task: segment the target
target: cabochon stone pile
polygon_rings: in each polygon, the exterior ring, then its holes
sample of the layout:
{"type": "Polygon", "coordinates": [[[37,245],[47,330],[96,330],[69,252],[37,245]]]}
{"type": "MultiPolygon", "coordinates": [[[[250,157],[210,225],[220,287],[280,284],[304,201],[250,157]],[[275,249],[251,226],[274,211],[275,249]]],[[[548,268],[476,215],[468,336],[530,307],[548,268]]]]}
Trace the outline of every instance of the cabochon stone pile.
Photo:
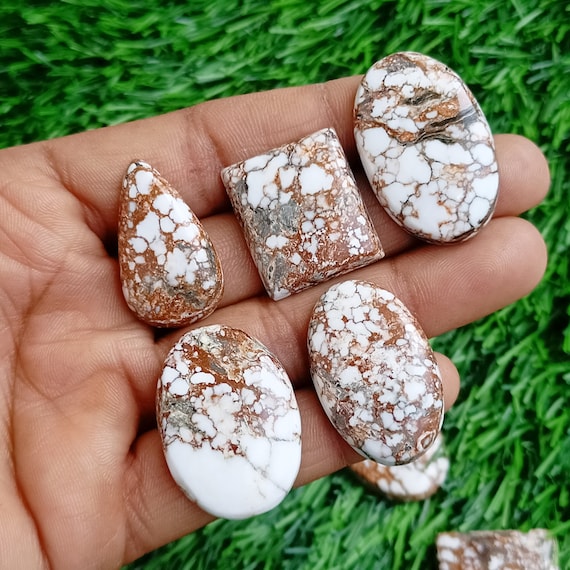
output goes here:
{"type": "Polygon", "coordinates": [[[250,251],[268,294],[273,300],[279,300],[312,285],[378,260],[384,255],[381,244],[367,213],[346,158],[335,131],[328,128],[305,137],[298,142],[285,145],[226,168],[222,172],[222,178],[233,207],[242,226],[250,251]]]}
{"type": "Polygon", "coordinates": [[[492,134],[486,119],[477,102],[461,78],[442,63],[420,53],[404,52],[391,55],[374,64],[364,76],[355,98],[355,140],[365,172],[378,199],[390,216],[405,229],[419,238],[436,243],[448,243],[464,240],[472,236],[489,221],[494,209],[498,192],[498,171],[492,134]]]}
{"type": "Polygon", "coordinates": [[[428,340],[411,313],[393,294],[367,282],[349,280],[332,286],[318,301],[311,316],[308,333],[308,345],[311,374],[318,397],[330,421],[344,439],[358,452],[365,457],[386,465],[407,464],[428,450],[441,430],[444,414],[443,390],[440,372],[428,340]]]}
{"type": "Polygon", "coordinates": [[[212,325],[199,328],[185,334],[170,351],[158,384],[157,417],[167,464],[174,479],[189,498],[206,511],[216,516],[231,519],[241,519],[268,511],[282,501],[293,485],[299,469],[301,457],[301,421],[292,386],[282,365],[263,345],[242,331],[225,326],[212,325]]]}
{"type": "Polygon", "coordinates": [[[123,182],[119,217],[118,254],[123,293],[128,306],[142,320],[156,327],[173,327],[192,323],[210,314],[219,302],[223,291],[222,269],[212,243],[198,219],[174,188],[150,165],[142,161],[136,161],[129,166],[123,182]]]}
{"type": "Polygon", "coordinates": [[[534,529],[526,533],[514,530],[498,531],[476,531],[468,533],[451,532],[439,534],[437,540],[437,552],[440,570],[559,570],[557,544],[544,529],[534,529]]]}
{"type": "Polygon", "coordinates": [[[350,470],[368,487],[392,500],[405,502],[425,500],[437,492],[445,481],[449,468],[449,459],[445,454],[443,440],[441,433],[436,439],[433,445],[422,455],[406,465],[389,466],[383,465],[368,459],[350,466],[350,470]]]}

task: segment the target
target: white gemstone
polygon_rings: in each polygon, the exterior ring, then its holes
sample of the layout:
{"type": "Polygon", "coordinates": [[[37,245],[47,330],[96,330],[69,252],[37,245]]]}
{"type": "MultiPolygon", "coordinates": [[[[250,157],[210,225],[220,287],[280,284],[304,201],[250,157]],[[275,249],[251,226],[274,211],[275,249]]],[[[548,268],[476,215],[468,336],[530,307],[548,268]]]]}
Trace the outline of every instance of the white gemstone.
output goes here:
{"type": "Polygon", "coordinates": [[[242,224],[251,255],[257,267],[268,294],[275,301],[337,275],[371,263],[383,257],[383,250],[348,164],[338,137],[333,129],[324,129],[301,139],[226,168],[222,172],[222,178],[233,207],[242,224]]]}
{"type": "Polygon", "coordinates": [[[142,320],[152,325],[163,327],[180,326],[192,323],[210,314],[219,302],[223,291],[223,278],[221,265],[212,243],[198,219],[173,187],[155,170],[146,163],[138,161],[130,164],[124,181],[119,219],[118,252],[122,287],[128,306],[142,320]]]}
{"type": "Polygon", "coordinates": [[[442,435],[440,434],[427,452],[415,460],[405,465],[389,466],[383,465],[368,459],[351,466],[351,470],[363,481],[391,499],[401,501],[414,501],[423,500],[433,495],[445,481],[449,468],[449,459],[444,452],[442,435]]]}
{"type": "Polygon", "coordinates": [[[295,481],[301,461],[300,416],[291,384],[283,367],[259,342],[239,330],[216,325],[194,329],[183,336],[169,353],[158,386],[158,417],[166,460],[172,476],[188,497],[209,513],[222,518],[241,519],[268,511],[282,501],[295,481]],[[183,362],[186,373],[179,372],[183,362]]]}
{"type": "Polygon", "coordinates": [[[332,286],[317,302],[309,323],[308,342],[311,373],[317,394],[328,417],[342,437],[360,454],[384,465],[405,464],[424,453],[432,444],[440,431],[443,420],[443,387],[438,367],[428,340],[415,319],[401,302],[390,293],[370,283],[352,280],[332,286]]]}
{"type": "Polygon", "coordinates": [[[373,65],[362,80],[355,101],[355,140],[365,172],[378,199],[390,216],[405,229],[418,237],[434,243],[447,243],[468,239],[489,221],[495,208],[499,186],[493,138],[488,124],[477,102],[460,77],[440,62],[418,53],[406,52],[391,55],[373,65]]]}

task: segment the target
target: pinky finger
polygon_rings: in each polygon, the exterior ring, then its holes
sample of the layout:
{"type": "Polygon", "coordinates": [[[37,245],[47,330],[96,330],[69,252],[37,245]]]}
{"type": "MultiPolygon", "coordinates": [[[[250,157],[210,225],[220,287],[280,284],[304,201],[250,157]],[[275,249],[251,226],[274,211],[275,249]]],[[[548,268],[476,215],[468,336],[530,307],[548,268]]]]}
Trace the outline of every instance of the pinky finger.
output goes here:
{"type": "MultiPolygon", "coordinates": [[[[179,537],[194,531],[212,521],[213,517],[202,510],[193,502],[187,499],[170,476],[162,451],[160,437],[157,431],[153,430],[142,435],[138,438],[127,460],[125,479],[125,564],[179,537]]],[[[299,473],[295,485],[300,486],[327,475],[362,459],[338,434],[325,415],[313,390],[308,387],[295,392],[302,418],[303,455],[299,473]]],[[[459,378],[456,368],[446,356],[436,354],[442,375],[446,408],[452,405],[457,396],[459,388],[459,378]]]]}

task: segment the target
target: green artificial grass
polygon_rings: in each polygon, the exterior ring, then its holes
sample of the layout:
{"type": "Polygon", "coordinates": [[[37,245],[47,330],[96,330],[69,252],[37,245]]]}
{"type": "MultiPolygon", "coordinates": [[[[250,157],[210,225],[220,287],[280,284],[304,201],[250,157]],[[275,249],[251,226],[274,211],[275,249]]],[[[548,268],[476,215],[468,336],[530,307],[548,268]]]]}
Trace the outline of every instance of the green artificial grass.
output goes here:
{"type": "Polygon", "coordinates": [[[130,569],[367,569],[436,569],[434,542],[439,531],[545,527],[559,540],[561,568],[570,569],[570,283],[568,265],[570,246],[570,138],[570,10],[564,0],[523,0],[318,0],[186,0],[71,0],[51,3],[15,0],[0,7],[0,148],[150,116],[218,97],[325,80],[365,71],[377,59],[396,50],[417,50],[433,56],[453,67],[468,83],[479,100],[495,132],[517,132],[537,141],[551,162],[552,190],[544,204],[527,215],[539,228],[549,246],[550,262],[543,283],[528,297],[483,320],[434,340],[435,347],[451,357],[462,375],[462,391],[458,403],[447,416],[444,431],[453,465],[443,491],[424,503],[394,505],[369,494],[344,471],[292,492],[285,502],[270,513],[242,522],[218,521],[131,564],[130,569]]]}

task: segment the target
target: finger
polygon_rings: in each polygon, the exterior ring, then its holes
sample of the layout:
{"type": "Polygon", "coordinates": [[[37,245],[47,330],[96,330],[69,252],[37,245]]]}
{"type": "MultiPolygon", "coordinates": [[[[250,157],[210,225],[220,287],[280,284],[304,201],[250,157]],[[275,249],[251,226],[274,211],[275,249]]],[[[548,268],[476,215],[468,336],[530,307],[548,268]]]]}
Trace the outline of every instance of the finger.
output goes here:
{"type": "Polygon", "coordinates": [[[536,145],[527,139],[517,135],[505,134],[496,137],[496,149],[500,183],[499,198],[496,209],[495,216],[517,216],[539,204],[545,198],[550,186],[550,174],[548,164],[544,155],[536,145]],[[517,200],[520,191],[520,204],[517,200]]]}
{"type": "Polygon", "coordinates": [[[450,409],[456,401],[460,390],[460,379],[458,371],[454,364],[446,355],[437,352],[435,353],[442,377],[444,392],[444,401],[446,410],[450,409]]]}
{"type": "MultiPolygon", "coordinates": [[[[497,152],[500,170],[501,187],[496,216],[517,215],[541,201],[549,187],[549,171],[545,158],[537,147],[525,138],[515,135],[503,135],[497,139],[497,152]],[[524,171],[524,185],[520,177],[524,171]]],[[[212,238],[221,259],[227,284],[222,305],[232,304],[242,299],[263,293],[263,286],[250,255],[241,229],[235,217],[229,214],[207,218],[204,222],[207,231],[212,238]]],[[[390,219],[374,196],[362,171],[356,171],[357,180],[368,211],[388,257],[417,245],[417,241],[390,219]]]]}
{"type": "Polygon", "coordinates": [[[227,208],[229,204],[220,177],[221,167],[319,130],[323,125],[335,127],[344,140],[350,140],[350,121],[343,117],[344,112],[352,107],[345,104],[355,95],[356,83],[353,77],[328,84],[278,90],[212,101],[162,116],[76,135],[42,143],[38,151],[49,159],[50,173],[59,173],[62,184],[86,204],[92,213],[89,222],[101,238],[117,231],[118,189],[126,168],[134,158],[144,159],[158,169],[181,194],[200,219],[227,208]]]}
{"type": "MultiPolygon", "coordinates": [[[[159,435],[155,430],[140,436],[137,442],[132,461],[128,467],[126,481],[127,515],[126,562],[136,559],[145,553],[207,524],[214,519],[186,498],[170,476],[164,459],[159,435]]],[[[329,474],[362,459],[338,434],[325,415],[314,392],[308,388],[297,392],[297,399],[302,419],[302,462],[295,486],[300,486],[329,474]]],[[[455,399],[459,384],[458,372],[445,356],[437,354],[444,383],[446,407],[455,399]]]]}
{"type": "MultiPolygon", "coordinates": [[[[426,245],[351,273],[349,277],[372,282],[396,294],[410,308],[430,338],[457,328],[491,313],[513,302],[527,294],[536,286],[544,272],[546,264],[546,249],[542,237],[532,225],[520,218],[506,217],[494,220],[473,240],[445,247],[426,245]]],[[[319,297],[331,284],[347,278],[343,276],[277,302],[262,298],[253,299],[219,310],[200,324],[221,323],[240,328],[261,340],[284,362],[288,363],[288,372],[295,383],[303,379],[308,366],[305,343],[305,336],[311,311],[319,297]]],[[[181,333],[176,333],[161,340],[165,346],[181,333]]]]}
{"type": "MultiPolygon", "coordinates": [[[[352,131],[352,108],[359,77],[351,77],[320,84],[272,91],[212,101],[159,117],[75,135],[33,146],[35,152],[43,157],[47,176],[56,176],[62,184],[88,206],[89,222],[101,237],[116,232],[119,188],[125,169],[134,158],[144,158],[160,171],[179,191],[200,218],[212,215],[229,207],[220,177],[222,167],[300,138],[324,127],[335,127],[354,168],[360,171],[352,131]]],[[[501,164],[501,192],[497,210],[497,215],[519,213],[537,204],[548,188],[548,177],[543,156],[533,144],[519,137],[500,136],[496,137],[497,150],[501,164]]],[[[6,166],[16,158],[6,151],[6,166]]],[[[22,151],[17,149],[8,149],[14,154],[22,151]]],[[[32,147],[25,147],[29,157],[32,147]]]]}
{"type": "MultiPolygon", "coordinates": [[[[464,325],[491,313],[511,303],[525,295],[535,287],[544,272],[546,261],[546,249],[541,236],[531,224],[519,218],[502,218],[493,221],[476,239],[447,247],[424,246],[352,273],[350,277],[369,281],[393,292],[406,304],[430,337],[464,325]]],[[[278,302],[271,301],[264,297],[249,300],[217,311],[211,316],[195,326],[217,323],[240,328],[266,345],[284,365],[294,384],[300,388],[306,380],[309,366],[306,345],[306,335],[311,312],[319,297],[333,282],[320,285],[278,302]]],[[[154,415],[155,380],[160,371],[155,368],[144,375],[132,375],[143,412],[150,418],[154,415]]],[[[162,362],[172,345],[182,333],[178,330],[165,336],[156,344],[157,362],[162,362]]]]}

